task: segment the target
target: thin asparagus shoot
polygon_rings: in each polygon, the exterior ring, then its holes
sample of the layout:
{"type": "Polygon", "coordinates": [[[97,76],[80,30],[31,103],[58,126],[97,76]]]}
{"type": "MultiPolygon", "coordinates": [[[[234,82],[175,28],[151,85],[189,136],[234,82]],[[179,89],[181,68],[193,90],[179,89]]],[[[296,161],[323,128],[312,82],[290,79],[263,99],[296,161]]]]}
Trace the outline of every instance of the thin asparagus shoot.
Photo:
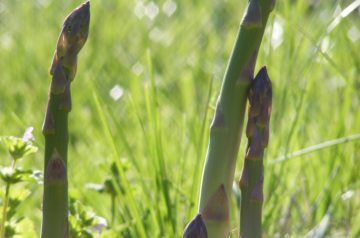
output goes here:
{"type": "Polygon", "coordinates": [[[264,170],[263,160],[264,150],[267,147],[269,139],[269,125],[272,102],[272,88],[270,80],[265,67],[263,67],[256,76],[252,83],[249,93],[249,107],[246,134],[248,141],[242,174],[240,181],[241,197],[240,224],[240,237],[245,238],[261,238],[262,234],[262,229],[261,225],[262,219],[263,190],[264,170]]]}
{"type": "Polygon", "coordinates": [[[72,108],[70,88],[70,84],[74,79],[77,67],[77,55],[84,45],[87,39],[89,29],[90,15],[90,4],[88,0],[69,14],[65,20],[60,34],[57,43],[50,72],[52,79],[49,91],[49,96],[47,108],[42,131],[45,138],[44,177],[44,189],[42,209],[43,213],[41,233],[41,238],[69,238],[68,223],[68,193],[67,162],[68,140],[68,114],[72,108]]]}

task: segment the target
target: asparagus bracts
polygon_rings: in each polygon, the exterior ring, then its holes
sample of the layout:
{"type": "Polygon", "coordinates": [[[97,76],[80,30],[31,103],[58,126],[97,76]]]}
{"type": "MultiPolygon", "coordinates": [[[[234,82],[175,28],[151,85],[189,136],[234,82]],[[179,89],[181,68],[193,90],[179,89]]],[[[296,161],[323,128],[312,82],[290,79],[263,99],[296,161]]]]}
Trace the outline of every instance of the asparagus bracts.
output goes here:
{"type": "Polygon", "coordinates": [[[208,236],[206,227],[203,219],[201,215],[199,213],[186,227],[183,236],[183,238],[207,238],[208,236]]]}
{"type": "Polygon", "coordinates": [[[208,235],[208,237],[213,237],[220,238],[229,236],[229,217],[230,197],[234,174],[235,167],[241,136],[247,97],[253,74],[258,50],[260,46],[262,38],[268,17],[275,4],[275,0],[250,0],[246,11],[240,26],[235,45],[232,52],[224,78],[220,94],[217,103],[215,115],[210,128],[210,140],[203,172],[200,198],[198,211],[205,223],[208,235]]]}
{"type": "Polygon", "coordinates": [[[261,238],[262,233],[261,224],[262,218],[263,190],[264,171],[263,158],[264,150],[267,146],[269,138],[269,123],[271,111],[272,99],[272,86],[265,67],[263,67],[256,76],[252,83],[249,93],[249,102],[248,121],[246,131],[248,142],[240,184],[241,194],[240,229],[240,237],[245,238],[261,238]]]}
{"type": "Polygon", "coordinates": [[[43,214],[41,238],[68,238],[68,200],[67,165],[68,131],[68,114],[71,110],[71,103],[70,84],[75,77],[77,65],[77,56],[87,39],[89,29],[90,15],[90,3],[86,2],[74,10],[65,20],[56,47],[50,72],[52,79],[49,94],[48,104],[43,126],[43,134],[45,138],[44,180],[44,189],[42,210],[43,214]]]}

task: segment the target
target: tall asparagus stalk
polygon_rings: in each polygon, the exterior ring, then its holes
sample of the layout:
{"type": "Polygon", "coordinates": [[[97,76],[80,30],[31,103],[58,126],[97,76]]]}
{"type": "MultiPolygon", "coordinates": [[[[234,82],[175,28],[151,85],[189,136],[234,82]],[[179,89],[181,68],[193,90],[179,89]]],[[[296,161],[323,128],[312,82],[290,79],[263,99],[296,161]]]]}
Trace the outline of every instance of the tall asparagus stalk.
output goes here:
{"type": "Polygon", "coordinates": [[[269,124],[272,100],[272,86],[265,67],[263,67],[256,76],[252,83],[249,94],[249,102],[248,121],[246,131],[248,142],[240,184],[241,194],[240,229],[240,237],[245,238],[261,238],[262,232],[261,224],[262,218],[263,190],[264,173],[263,158],[264,150],[267,146],[269,138],[269,124]]]}
{"type": "MultiPolygon", "coordinates": [[[[256,59],[268,17],[275,4],[275,0],[250,0],[244,15],[224,78],[220,94],[218,99],[215,113],[210,130],[210,140],[203,172],[199,206],[198,211],[207,231],[208,237],[220,238],[229,236],[229,215],[230,197],[233,180],[236,161],[240,142],[248,92],[253,75],[256,59]]],[[[199,215],[190,222],[185,230],[184,237],[207,237],[205,236],[194,236],[188,235],[187,229],[190,227],[195,230],[192,223],[202,224],[198,221],[199,215]]],[[[199,225],[197,229],[203,229],[199,225]]]]}
{"type": "Polygon", "coordinates": [[[89,27],[90,15],[90,3],[86,2],[74,10],[65,20],[57,44],[50,72],[52,79],[49,94],[48,104],[43,126],[43,134],[45,138],[44,180],[43,209],[42,231],[41,238],[68,238],[68,197],[67,164],[68,132],[68,114],[71,110],[71,101],[70,84],[75,77],[77,65],[77,56],[87,39],[89,27]]]}

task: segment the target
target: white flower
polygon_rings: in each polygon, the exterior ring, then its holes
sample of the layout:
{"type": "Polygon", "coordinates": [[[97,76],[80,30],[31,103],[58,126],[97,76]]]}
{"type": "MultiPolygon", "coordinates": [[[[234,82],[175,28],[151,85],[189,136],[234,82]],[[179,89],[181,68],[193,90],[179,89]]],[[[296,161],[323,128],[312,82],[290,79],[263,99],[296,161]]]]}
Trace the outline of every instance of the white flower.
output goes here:
{"type": "Polygon", "coordinates": [[[34,141],[35,139],[32,133],[33,133],[33,129],[35,128],[32,127],[28,127],[25,131],[22,139],[25,141],[34,141]]]}

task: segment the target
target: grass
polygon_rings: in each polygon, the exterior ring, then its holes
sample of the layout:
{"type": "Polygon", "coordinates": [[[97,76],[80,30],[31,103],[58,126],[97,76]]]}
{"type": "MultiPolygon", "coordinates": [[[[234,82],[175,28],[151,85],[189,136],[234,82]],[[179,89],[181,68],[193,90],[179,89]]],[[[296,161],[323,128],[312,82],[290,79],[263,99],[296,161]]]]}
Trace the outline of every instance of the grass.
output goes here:
{"type": "MultiPolygon", "coordinates": [[[[97,214],[111,220],[111,200],[84,187],[88,183],[100,183],[111,174],[110,166],[114,160],[120,171],[114,229],[120,237],[180,237],[185,224],[196,214],[200,179],[208,137],[208,130],[224,72],[246,1],[170,1],[142,2],[150,9],[157,5],[158,13],[152,21],[150,11],[143,13],[140,1],[92,1],[91,24],[89,39],[80,56],[77,76],[73,84],[73,110],[69,118],[70,136],[69,159],[70,194],[93,208],[97,214]],[[115,85],[120,85],[124,93],[116,102],[108,94],[115,85]]],[[[319,223],[329,237],[360,237],[360,162],[360,141],[355,139],[347,143],[338,143],[286,160],[272,163],[275,159],[290,157],[297,151],[326,142],[360,133],[360,80],[359,10],[355,10],[337,19],[339,5],[343,9],[360,1],[278,1],[274,13],[270,18],[258,60],[257,69],[266,63],[274,89],[270,142],[265,158],[265,173],[264,230],[268,237],[291,235],[298,236],[319,232],[319,223]]],[[[82,1],[18,1],[4,0],[0,5],[0,135],[21,135],[26,127],[35,126],[36,143],[41,151],[24,162],[24,166],[41,169],[44,145],[41,129],[50,77],[49,69],[62,19],[82,1]]],[[[27,200],[18,210],[31,219],[36,233],[40,232],[42,186],[30,186],[27,200]]],[[[231,227],[235,238],[238,233],[238,214],[234,195],[231,227]]],[[[239,180],[246,140],[242,141],[235,179],[239,180]]],[[[0,157],[6,158],[5,149],[0,147],[0,157]]]]}

